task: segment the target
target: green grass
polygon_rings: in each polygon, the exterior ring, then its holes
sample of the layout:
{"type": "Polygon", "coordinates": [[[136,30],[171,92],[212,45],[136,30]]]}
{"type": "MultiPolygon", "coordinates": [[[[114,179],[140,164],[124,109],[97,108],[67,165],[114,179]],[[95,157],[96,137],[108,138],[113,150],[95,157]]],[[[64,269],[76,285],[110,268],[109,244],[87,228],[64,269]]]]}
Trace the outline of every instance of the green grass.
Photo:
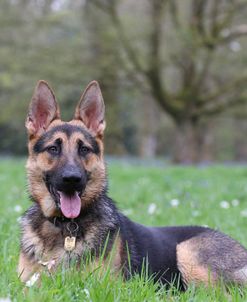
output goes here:
{"type": "MultiPolygon", "coordinates": [[[[126,213],[132,220],[149,225],[177,225],[192,224],[207,225],[227,233],[247,246],[247,167],[234,166],[190,167],[177,167],[173,166],[161,167],[147,167],[115,163],[109,165],[108,173],[110,190],[109,194],[117,203],[118,207],[126,213]],[[172,206],[174,198],[180,202],[177,207],[172,206]],[[150,203],[154,211],[150,214],[150,203]]],[[[26,183],[24,165],[24,160],[10,159],[1,159],[0,164],[0,280],[0,298],[10,297],[11,301],[131,301],[229,301],[247,301],[247,289],[240,289],[236,287],[231,287],[228,294],[219,287],[215,289],[195,288],[192,285],[186,293],[180,293],[175,290],[167,292],[163,289],[158,289],[156,285],[144,278],[135,277],[131,281],[125,282],[106,271],[102,275],[97,271],[89,272],[85,270],[77,271],[73,270],[67,271],[60,270],[53,277],[43,276],[41,287],[34,286],[26,291],[24,286],[17,278],[16,269],[18,261],[19,245],[19,234],[18,219],[22,213],[30,204],[26,190],[26,183]]]]}

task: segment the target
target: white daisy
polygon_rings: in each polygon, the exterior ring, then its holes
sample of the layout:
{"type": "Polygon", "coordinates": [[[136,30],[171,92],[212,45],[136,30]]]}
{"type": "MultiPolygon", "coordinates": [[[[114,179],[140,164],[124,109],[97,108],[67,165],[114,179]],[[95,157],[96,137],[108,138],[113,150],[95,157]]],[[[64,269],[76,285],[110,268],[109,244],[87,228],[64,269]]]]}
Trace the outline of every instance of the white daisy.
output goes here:
{"type": "Polygon", "coordinates": [[[27,288],[28,287],[31,287],[38,281],[40,277],[40,273],[36,272],[38,273],[34,273],[31,277],[26,283],[27,288]]]}
{"type": "Polygon", "coordinates": [[[220,202],[220,207],[224,209],[229,209],[230,207],[230,205],[228,201],[223,200],[223,201],[220,202]]]}
{"type": "Polygon", "coordinates": [[[21,216],[16,219],[16,220],[19,224],[21,222],[22,218],[21,216]]]}
{"type": "Polygon", "coordinates": [[[20,205],[16,205],[14,208],[14,211],[18,213],[22,211],[22,207],[20,205]]]}
{"type": "Polygon", "coordinates": [[[84,288],[83,291],[88,299],[89,297],[90,299],[90,293],[88,289],[86,288],[84,288]]]}
{"type": "Polygon", "coordinates": [[[148,208],[148,214],[153,215],[155,212],[157,208],[156,204],[155,203],[151,203],[148,208]]]}
{"type": "Polygon", "coordinates": [[[8,297],[4,298],[0,298],[0,302],[11,302],[11,299],[8,297]]]}
{"type": "Polygon", "coordinates": [[[247,217],[247,209],[245,209],[241,211],[240,214],[242,217],[247,217]]]}
{"type": "Polygon", "coordinates": [[[239,200],[235,199],[233,200],[232,200],[231,204],[233,205],[231,206],[237,207],[239,204],[239,200]]]}
{"type": "Polygon", "coordinates": [[[192,210],[192,215],[193,217],[197,217],[200,216],[200,212],[196,210],[194,210],[193,212],[192,210]]]}
{"type": "Polygon", "coordinates": [[[170,205],[173,207],[178,207],[178,206],[180,203],[181,202],[177,199],[173,199],[170,201],[170,205]]]}

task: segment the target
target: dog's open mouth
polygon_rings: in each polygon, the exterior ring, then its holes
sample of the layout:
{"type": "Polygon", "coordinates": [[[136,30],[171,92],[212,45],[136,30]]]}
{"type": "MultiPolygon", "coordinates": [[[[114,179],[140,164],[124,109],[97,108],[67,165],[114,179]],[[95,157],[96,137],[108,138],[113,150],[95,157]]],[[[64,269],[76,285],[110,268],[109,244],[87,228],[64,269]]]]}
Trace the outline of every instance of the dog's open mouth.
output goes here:
{"type": "Polygon", "coordinates": [[[79,216],[81,209],[81,200],[79,192],[74,192],[73,194],[69,195],[66,194],[66,193],[59,191],[58,192],[58,193],[60,197],[60,203],[61,211],[64,216],[68,218],[75,218],[79,216]]]}
{"type": "Polygon", "coordinates": [[[53,188],[50,187],[50,191],[55,199],[57,206],[61,208],[60,209],[63,215],[67,218],[74,218],[78,217],[81,211],[81,196],[82,192],[75,191],[73,192],[69,192],[69,193],[61,191],[57,191],[53,188]]]}

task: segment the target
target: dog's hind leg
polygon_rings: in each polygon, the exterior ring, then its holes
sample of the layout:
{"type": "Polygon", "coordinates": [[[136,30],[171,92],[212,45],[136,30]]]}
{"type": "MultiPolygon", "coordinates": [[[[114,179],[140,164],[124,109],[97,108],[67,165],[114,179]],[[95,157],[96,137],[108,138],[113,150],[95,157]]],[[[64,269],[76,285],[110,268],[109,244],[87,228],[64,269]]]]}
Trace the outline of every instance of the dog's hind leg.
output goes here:
{"type": "Polygon", "coordinates": [[[247,285],[247,265],[233,272],[230,272],[228,277],[228,281],[231,282],[237,283],[243,285],[247,285]]]}
{"type": "Polygon", "coordinates": [[[201,284],[205,284],[207,286],[216,284],[217,279],[217,275],[209,269],[209,267],[201,263],[198,256],[198,251],[194,247],[190,239],[181,243],[177,247],[177,262],[178,268],[181,274],[181,277],[185,287],[192,283],[197,285],[201,284]]]}
{"type": "Polygon", "coordinates": [[[226,283],[230,283],[247,284],[247,250],[235,240],[222,233],[208,229],[207,231],[196,236],[177,245],[177,263],[183,279],[184,283],[187,284],[192,282],[195,283],[214,284],[222,279],[226,283]]]}

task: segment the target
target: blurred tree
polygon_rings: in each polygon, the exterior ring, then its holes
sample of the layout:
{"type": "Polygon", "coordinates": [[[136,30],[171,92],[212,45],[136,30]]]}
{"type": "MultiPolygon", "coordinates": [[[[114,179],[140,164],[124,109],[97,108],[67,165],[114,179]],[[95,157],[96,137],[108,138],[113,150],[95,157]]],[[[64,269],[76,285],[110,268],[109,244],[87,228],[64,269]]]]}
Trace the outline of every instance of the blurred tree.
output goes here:
{"type": "Polygon", "coordinates": [[[246,32],[246,1],[234,0],[195,0],[174,1],[142,0],[116,0],[88,1],[50,0],[46,1],[28,0],[1,0],[0,8],[0,152],[25,153],[25,133],[24,122],[27,108],[34,86],[39,79],[46,79],[54,89],[62,109],[63,118],[71,119],[75,104],[87,83],[93,79],[100,80],[107,108],[106,152],[113,154],[131,154],[149,157],[156,155],[168,156],[172,155],[179,161],[211,160],[213,155],[223,160],[247,158],[246,139],[245,135],[247,107],[240,104],[246,100],[245,71],[243,67],[247,62],[245,49],[247,41],[241,38],[246,32]],[[226,111],[230,106],[237,109],[226,111]]]}
{"type": "Polygon", "coordinates": [[[242,62],[236,54],[241,48],[238,38],[247,35],[247,24],[241,23],[246,21],[247,2],[242,0],[227,1],[223,0],[189,0],[183,1],[169,0],[129,1],[125,2],[117,0],[91,0],[93,4],[107,14],[116,30],[119,41],[124,52],[127,67],[140,79],[149,85],[152,96],[162,109],[171,116],[176,126],[176,131],[174,159],[179,162],[197,162],[201,160],[210,158],[210,147],[212,140],[207,132],[207,127],[210,123],[212,117],[230,108],[246,101],[246,85],[247,75],[238,64],[242,62]],[[134,20],[139,20],[139,27],[134,20]]]}
{"type": "Polygon", "coordinates": [[[107,140],[106,151],[112,153],[126,153],[130,144],[126,143],[123,132],[125,119],[119,110],[121,98],[116,96],[121,94],[118,84],[118,75],[116,71],[118,58],[117,45],[113,49],[113,36],[115,32],[106,17],[90,9],[84,0],[73,1],[63,0],[38,1],[32,0],[18,0],[14,1],[2,0],[0,4],[0,23],[1,27],[0,38],[0,105],[5,109],[0,111],[0,127],[1,151],[6,152],[10,151],[18,153],[25,153],[25,130],[23,126],[27,108],[34,86],[39,79],[46,79],[54,90],[62,108],[62,115],[64,119],[72,118],[75,104],[86,85],[93,79],[97,79],[101,85],[107,106],[107,121],[113,127],[108,127],[106,132],[107,140]],[[16,145],[17,141],[22,143],[16,145]]]}
{"type": "Polygon", "coordinates": [[[108,18],[104,15],[92,8],[88,0],[86,7],[82,12],[82,16],[86,21],[88,32],[88,44],[90,51],[90,57],[89,64],[96,67],[95,72],[93,77],[99,81],[107,108],[106,113],[107,124],[111,127],[107,127],[106,136],[107,143],[105,147],[107,153],[114,153],[118,154],[125,153],[123,133],[123,128],[120,119],[121,115],[119,103],[119,73],[117,68],[118,66],[115,62],[119,61],[119,53],[117,47],[114,47],[115,38],[114,31],[108,18]]]}

